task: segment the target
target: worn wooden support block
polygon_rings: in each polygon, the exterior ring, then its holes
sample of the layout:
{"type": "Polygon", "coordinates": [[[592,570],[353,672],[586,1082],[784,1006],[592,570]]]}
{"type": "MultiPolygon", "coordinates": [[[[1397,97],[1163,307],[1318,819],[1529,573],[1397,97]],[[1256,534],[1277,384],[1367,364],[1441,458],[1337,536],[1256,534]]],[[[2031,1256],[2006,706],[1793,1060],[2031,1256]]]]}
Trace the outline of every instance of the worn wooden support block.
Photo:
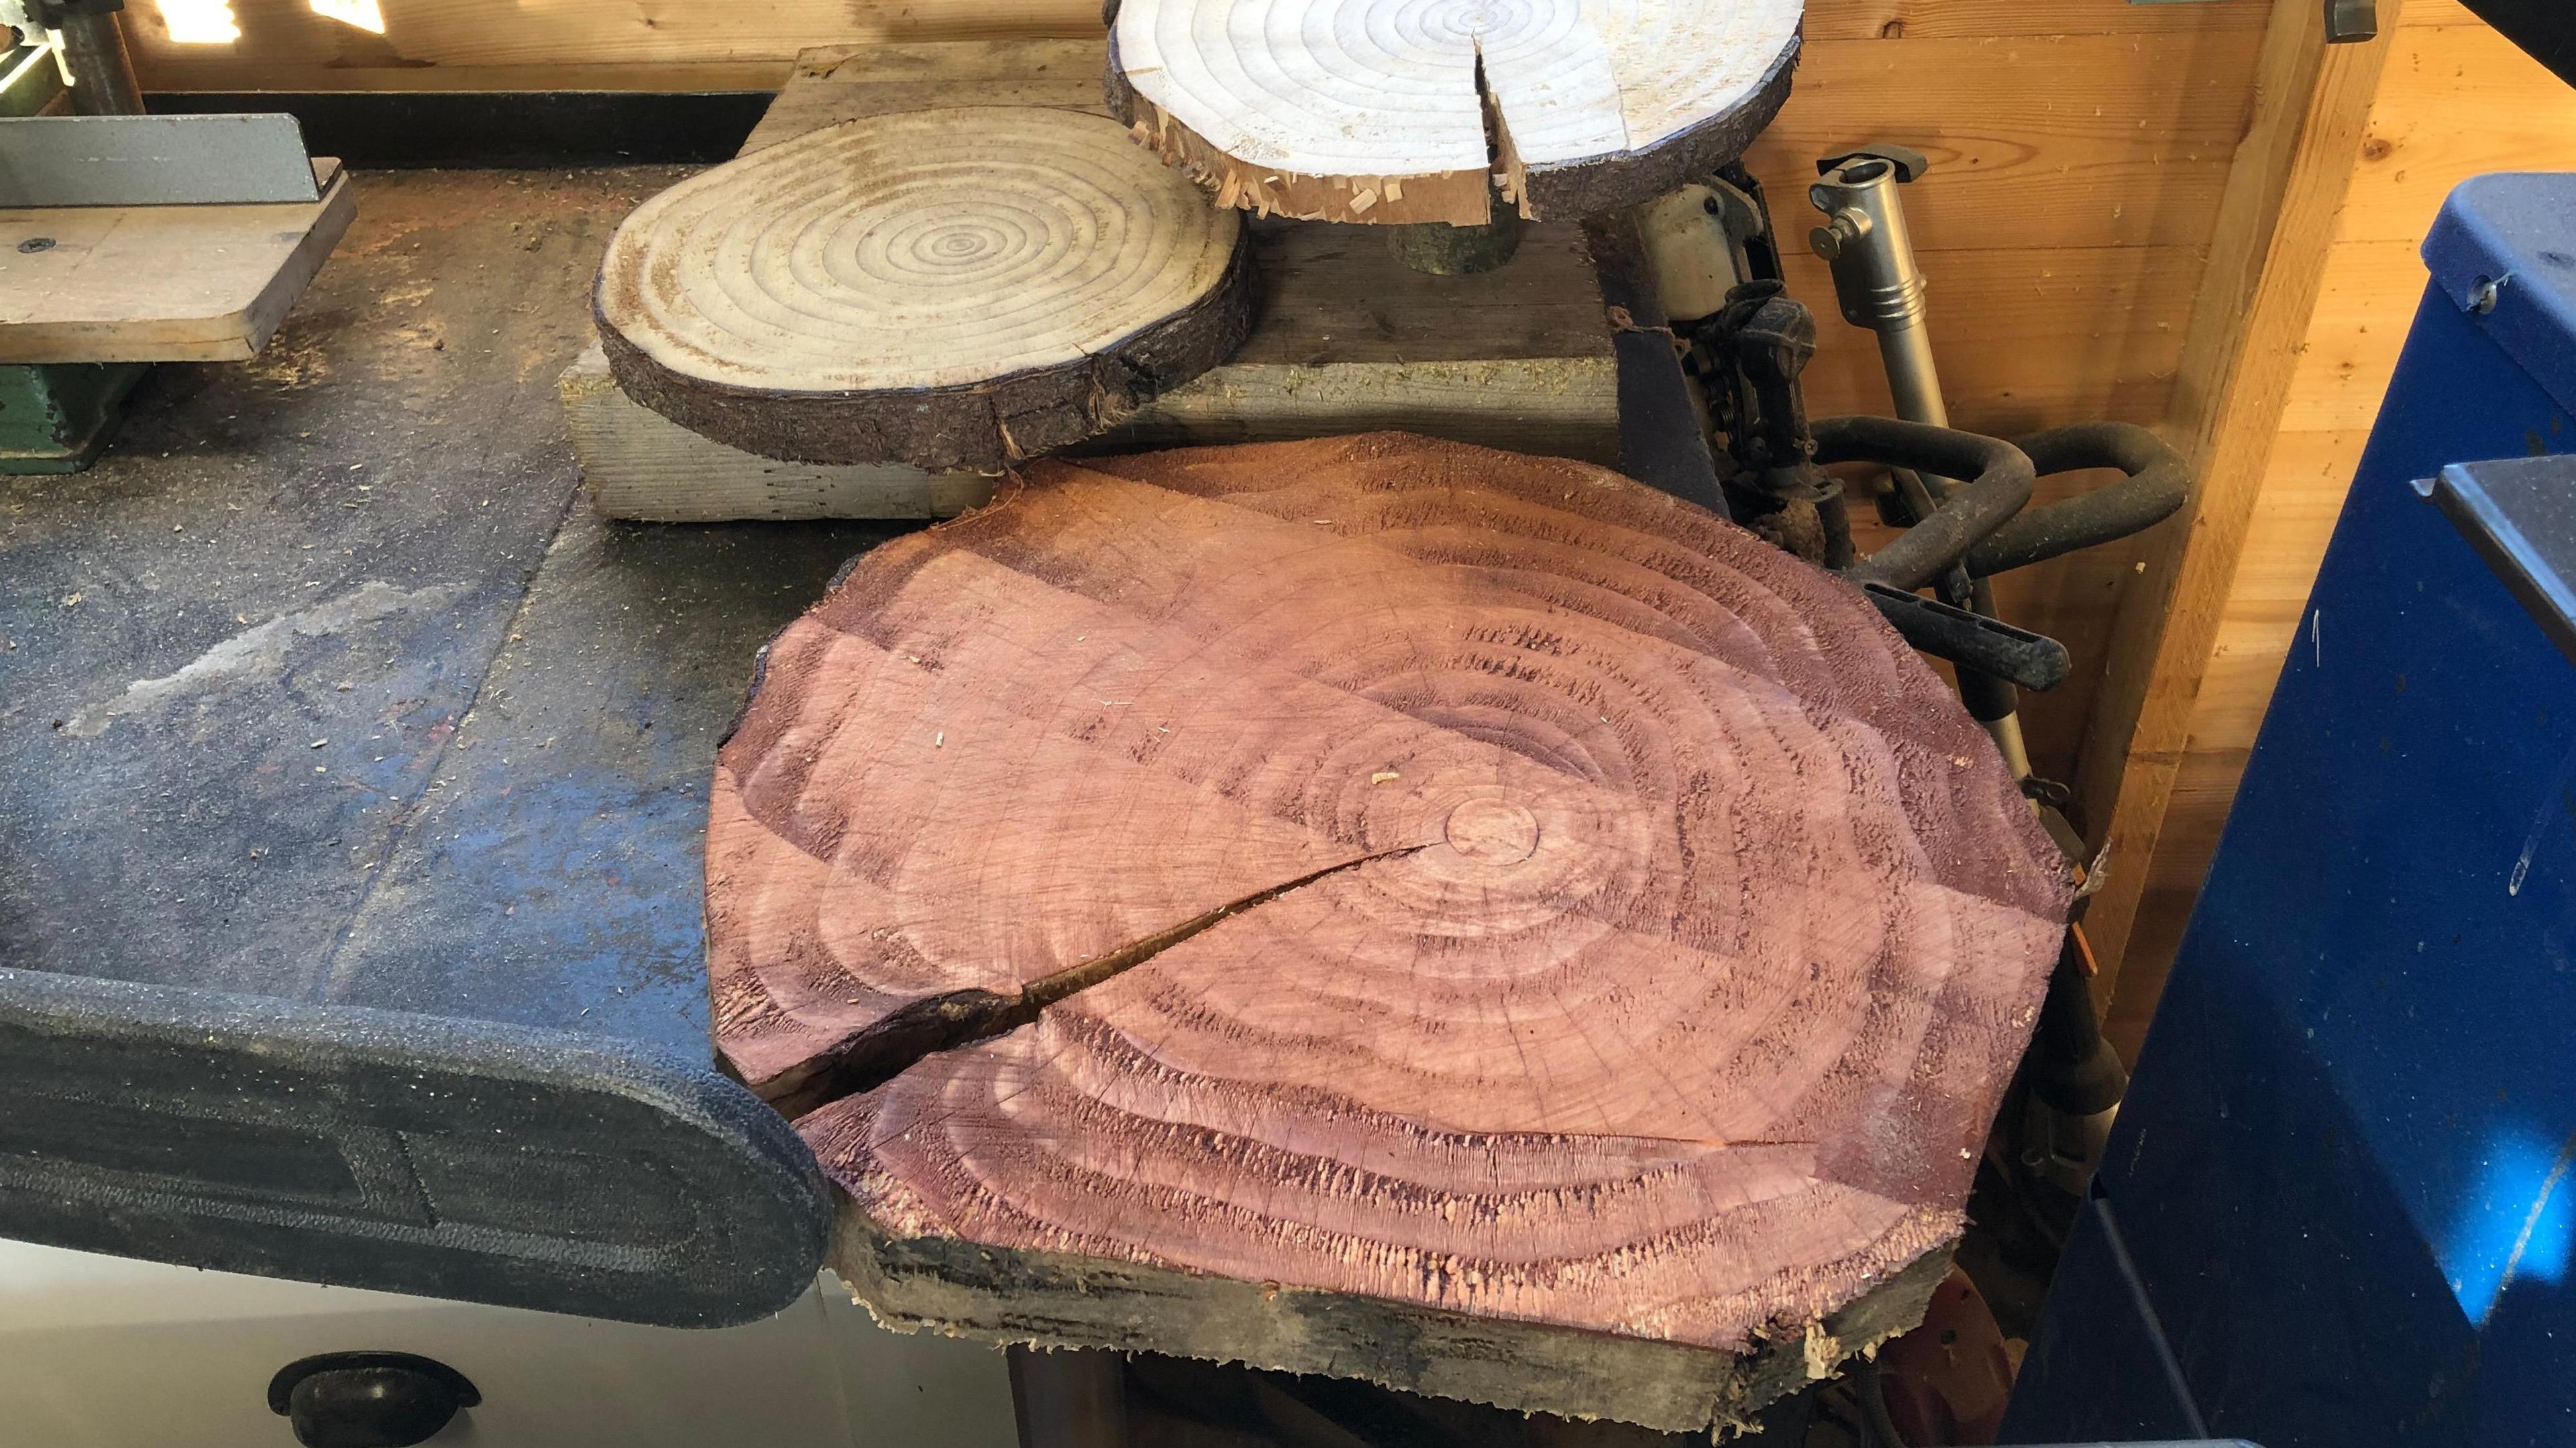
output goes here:
{"type": "Polygon", "coordinates": [[[708,841],[707,916],[716,1042],[730,1069],[792,1116],[847,1199],[835,1260],[888,1320],[1006,1341],[1155,1349],[1677,1431],[1730,1421],[1911,1323],[1941,1271],[1994,1107],[2026,1041],[2070,901],[2056,852],[1965,710],[1854,589],[1663,493],[1586,465],[1388,435],[1030,465],[983,510],[876,550],[766,653],[762,684],[719,760],[708,841]]]}
{"type": "Polygon", "coordinates": [[[596,344],[584,351],[557,381],[576,461],[594,508],[607,517],[646,521],[797,520],[827,518],[922,519],[953,516],[990,498],[996,478],[974,473],[932,473],[904,464],[813,465],[760,457],[706,438],[639,405],[618,388],[603,352],[596,344]]]}
{"type": "Polygon", "coordinates": [[[1111,108],[1150,148],[1202,179],[1225,205],[1313,220],[1480,225],[1487,221],[1489,181],[1528,218],[1571,220],[1628,208],[1736,159],[1787,99],[1805,0],[1642,0],[1614,7],[1577,0],[1324,0],[1289,6],[1266,0],[1114,0],[1108,73],[1111,108]]]}

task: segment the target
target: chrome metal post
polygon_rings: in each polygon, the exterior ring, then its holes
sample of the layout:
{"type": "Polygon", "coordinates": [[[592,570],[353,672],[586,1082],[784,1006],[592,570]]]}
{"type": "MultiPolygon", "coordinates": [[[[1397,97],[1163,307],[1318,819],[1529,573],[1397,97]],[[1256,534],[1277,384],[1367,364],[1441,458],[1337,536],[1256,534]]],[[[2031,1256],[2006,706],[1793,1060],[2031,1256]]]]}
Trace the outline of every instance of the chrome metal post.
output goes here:
{"type": "MultiPolygon", "coordinates": [[[[1876,334],[1898,418],[1947,428],[1949,419],[1927,328],[1926,281],[1916,260],[1898,188],[1921,174],[1928,164],[1920,154],[1896,147],[1877,147],[1825,160],[1809,198],[1827,220],[1810,233],[1811,248],[1830,265],[1841,312],[1847,322],[1876,334]]],[[[2011,687],[1996,681],[1971,681],[1963,675],[1962,690],[2017,780],[2029,778],[2032,770],[2011,687]]],[[[1962,570],[1953,580],[1963,585],[1953,600],[1991,618],[1995,613],[1990,586],[1981,580],[1970,582],[1962,570]]],[[[1925,503],[1936,504],[1954,486],[1947,480],[1924,475],[1925,503]]]]}

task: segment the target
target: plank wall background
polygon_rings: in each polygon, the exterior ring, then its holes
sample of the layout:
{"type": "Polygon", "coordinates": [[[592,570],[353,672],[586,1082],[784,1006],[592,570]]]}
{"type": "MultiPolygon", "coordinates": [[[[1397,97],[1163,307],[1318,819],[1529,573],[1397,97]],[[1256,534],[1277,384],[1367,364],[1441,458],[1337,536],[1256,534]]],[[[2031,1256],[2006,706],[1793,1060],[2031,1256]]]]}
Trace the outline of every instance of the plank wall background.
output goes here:
{"type": "Polygon", "coordinates": [[[2115,1038],[2131,1052],[2141,1039],[2349,484],[2427,278],[2417,250],[2449,190],[2470,176],[2501,170],[2576,170],[2576,92],[2451,0],[2407,0],[2328,258],[2322,294],[2305,339],[2290,397],[2191,723],[2190,737],[2121,976],[2111,1024],[2115,1038]]]}
{"type": "MultiPolygon", "coordinates": [[[[1813,217],[1802,196],[1816,156],[1848,143],[1882,138],[1920,147],[1935,167],[1907,198],[1931,291],[1935,343],[1957,423],[2002,435],[2099,416],[2162,425],[2174,411],[2174,381],[2232,163],[2254,117],[2258,60],[2271,0],[1809,0],[1806,54],[1791,103],[1751,156],[1792,252],[1793,288],[1821,314],[1825,348],[1810,376],[1815,413],[1888,410],[1870,337],[1838,321],[1824,268],[1797,247],[1813,217]]],[[[2450,0],[2406,0],[2285,418],[2197,704],[2177,792],[2148,867],[2151,881],[2115,998],[2115,1028],[2131,1043],[2142,1030],[2423,279],[2413,251],[2446,191],[2463,176],[2503,168],[2576,168],[2576,96],[2450,0]]],[[[174,44],[155,5],[202,9],[218,0],[133,0],[128,25],[148,90],[774,88],[801,47],[875,40],[1098,35],[1099,0],[381,0],[381,35],[315,14],[305,0],[229,0],[240,39],[221,45],[174,44]]],[[[2067,641],[2079,667],[2066,686],[2025,703],[2034,754],[2043,772],[2068,777],[2098,682],[2115,609],[2138,577],[2143,548],[2105,549],[2012,576],[1999,591],[2009,617],[2067,641]]]]}

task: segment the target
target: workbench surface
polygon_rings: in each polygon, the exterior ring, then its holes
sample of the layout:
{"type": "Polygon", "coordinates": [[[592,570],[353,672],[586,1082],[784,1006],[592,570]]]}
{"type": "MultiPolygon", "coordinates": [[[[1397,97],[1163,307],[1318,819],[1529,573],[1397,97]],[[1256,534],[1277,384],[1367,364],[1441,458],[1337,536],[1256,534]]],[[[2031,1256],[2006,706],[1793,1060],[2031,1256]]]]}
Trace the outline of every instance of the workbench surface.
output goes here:
{"type": "MultiPolygon", "coordinates": [[[[581,495],[555,381],[590,338],[590,284],[614,225],[681,171],[638,169],[360,173],[357,222],[268,349],[250,363],[161,365],[133,393],[122,437],[86,474],[0,478],[0,1232],[41,1242],[205,1266],[654,1322],[718,1325],[766,1315],[806,1288],[822,1255],[831,1204],[811,1154],[772,1110],[712,1069],[701,920],[703,837],[714,750],[745,695],[758,647],[812,603],[846,560],[915,523],[836,522],[661,525],[608,522],[581,495]]],[[[1638,318],[1616,341],[1625,470],[1699,501],[1718,496],[1671,350],[1636,283],[1632,240],[1593,238],[1605,299],[1638,318]]]]}
{"type": "Polygon", "coordinates": [[[87,474],[0,479],[0,965],[615,1034],[707,1059],[699,904],[704,801],[714,746],[743,694],[757,646],[809,604],[842,561],[892,532],[883,524],[632,525],[602,522],[581,503],[554,380],[588,339],[588,289],[607,235],[629,208],[682,173],[642,168],[577,172],[394,172],[360,176],[360,218],[271,347],[247,365],[164,365],[142,383],[114,448],[87,474]]]}

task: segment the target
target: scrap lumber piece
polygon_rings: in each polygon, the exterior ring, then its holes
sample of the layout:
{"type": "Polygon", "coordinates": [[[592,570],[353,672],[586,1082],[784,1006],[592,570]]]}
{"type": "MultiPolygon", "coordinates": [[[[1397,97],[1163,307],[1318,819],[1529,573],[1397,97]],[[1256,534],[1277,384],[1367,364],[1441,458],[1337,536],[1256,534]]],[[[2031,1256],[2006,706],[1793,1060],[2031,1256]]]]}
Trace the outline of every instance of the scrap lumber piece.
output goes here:
{"type": "Polygon", "coordinates": [[[1804,0],[1639,0],[1614,7],[1589,0],[1117,0],[1107,78],[1111,108],[1146,145],[1203,180],[1222,204],[1316,220],[1484,225],[1493,188],[1528,218],[1578,219],[1639,204],[1737,158],[1785,102],[1799,47],[1804,0]]]}
{"type": "Polygon", "coordinates": [[[707,437],[758,455],[812,464],[906,463],[929,470],[994,469],[1091,436],[1226,357],[1251,329],[1258,283],[1241,222],[1129,145],[1114,122],[1066,110],[1028,107],[960,107],[876,115],[806,133],[691,177],[644,203],[616,231],[602,266],[595,308],[610,368],[627,396],[707,437]]]}
{"type": "Polygon", "coordinates": [[[344,235],[356,213],[356,191],[338,159],[312,160],[319,200],[279,203],[71,207],[0,210],[0,364],[247,360],[261,352],[344,235]]]}
{"type": "Polygon", "coordinates": [[[646,521],[797,520],[828,518],[917,519],[952,516],[989,498],[996,478],[970,472],[930,472],[904,464],[802,464],[755,456],[707,438],[637,404],[617,387],[602,349],[594,344],[577,357],[556,383],[573,449],[591,503],[606,517],[646,521]]]}
{"type": "Polygon", "coordinates": [[[1858,592],[1692,506],[1592,465],[1381,435],[1031,465],[980,511],[879,547],[777,642],[713,785],[706,898],[715,1037],[729,1069],[790,1114],[846,1197],[837,1266],[886,1320],[989,1338],[1227,1358],[1515,1407],[1689,1429],[1733,1420],[1915,1320],[1959,1229],[1979,1143],[2027,1037],[2070,902],[2057,855],[1977,725],[1858,592]]]}

